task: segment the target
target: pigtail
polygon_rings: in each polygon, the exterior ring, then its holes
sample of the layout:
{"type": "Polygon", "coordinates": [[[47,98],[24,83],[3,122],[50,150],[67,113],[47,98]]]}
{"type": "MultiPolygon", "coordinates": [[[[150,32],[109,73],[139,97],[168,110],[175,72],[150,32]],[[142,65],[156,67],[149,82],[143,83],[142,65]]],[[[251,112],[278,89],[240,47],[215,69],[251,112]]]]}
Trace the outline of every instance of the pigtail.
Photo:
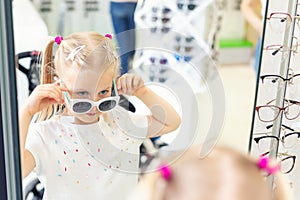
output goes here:
{"type": "MultiPolygon", "coordinates": [[[[55,72],[55,68],[53,59],[53,55],[54,39],[51,39],[46,45],[43,52],[42,57],[41,69],[41,73],[40,77],[41,77],[40,83],[43,84],[50,84],[54,82],[55,72]]],[[[36,113],[33,119],[34,122],[43,121],[49,119],[57,113],[61,113],[63,109],[63,105],[55,104],[50,105],[50,106],[43,110],[38,113],[36,113]]]]}
{"type": "Polygon", "coordinates": [[[54,70],[53,53],[53,48],[54,40],[50,40],[45,47],[44,51],[43,52],[42,58],[41,75],[41,84],[43,84],[52,83],[54,78],[54,70]]]}
{"type": "Polygon", "coordinates": [[[267,157],[263,156],[262,156],[258,159],[254,157],[244,155],[238,152],[234,152],[233,150],[230,150],[232,154],[236,154],[235,158],[239,160],[236,161],[236,166],[239,162],[240,166],[241,164],[240,168],[243,168],[245,173],[249,172],[250,170],[248,166],[257,170],[263,181],[266,185],[268,189],[271,194],[271,200],[294,200],[293,195],[291,192],[291,187],[290,185],[291,183],[286,176],[286,175],[281,172],[280,171],[280,165],[275,161],[271,161],[273,160],[267,157]],[[273,183],[271,183],[267,181],[270,176],[273,176],[273,183]]]}

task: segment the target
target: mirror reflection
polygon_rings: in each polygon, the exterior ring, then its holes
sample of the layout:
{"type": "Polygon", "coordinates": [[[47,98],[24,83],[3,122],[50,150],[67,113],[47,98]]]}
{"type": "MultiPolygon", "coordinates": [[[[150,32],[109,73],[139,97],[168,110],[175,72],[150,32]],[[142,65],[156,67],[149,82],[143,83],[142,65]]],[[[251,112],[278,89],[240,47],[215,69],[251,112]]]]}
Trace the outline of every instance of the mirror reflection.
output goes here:
{"type": "Polygon", "coordinates": [[[236,1],[219,0],[215,1],[194,0],[160,1],[138,0],[123,1],[105,0],[56,1],[48,0],[13,0],[14,31],[17,68],[18,100],[21,118],[20,123],[20,133],[24,196],[28,199],[81,199],[85,198],[116,199],[125,198],[132,190],[143,174],[156,170],[155,159],[177,154],[168,163],[174,163],[190,146],[203,145],[200,154],[206,156],[216,143],[228,145],[242,152],[247,152],[251,125],[256,76],[258,72],[258,55],[254,56],[254,52],[259,53],[263,24],[261,19],[255,27],[249,18],[253,17],[252,8],[259,18],[262,13],[257,10],[265,10],[265,3],[253,6],[252,0],[236,1]]]}

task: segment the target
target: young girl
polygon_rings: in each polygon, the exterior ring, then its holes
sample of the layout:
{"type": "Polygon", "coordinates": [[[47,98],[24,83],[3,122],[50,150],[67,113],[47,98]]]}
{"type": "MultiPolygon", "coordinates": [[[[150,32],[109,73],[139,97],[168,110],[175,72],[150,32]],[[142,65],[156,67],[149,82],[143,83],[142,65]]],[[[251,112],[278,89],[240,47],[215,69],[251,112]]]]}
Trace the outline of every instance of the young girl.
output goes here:
{"type": "Polygon", "coordinates": [[[180,123],[180,117],[170,105],[144,85],[143,81],[138,75],[128,74],[118,77],[119,69],[119,63],[113,43],[109,34],[104,36],[94,32],[83,32],[73,34],[65,38],[59,36],[51,39],[46,46],[42,56],[42,76],[41,84],[32,92],[24,106],[20,111],[20,132],[22,173],[24,177],[34,170],[45,189],[44,199],[81,199],[123,199],[138,182],[139,147],[145,138],[164,134],[176,129],[180,123]],[[153,113],[149,116],[139,116],[131,114],[118,105],[119,94],[135,95],[145,103],[153,113]],[[57,48],[55,56],[51,53],[54,48],[57,48]]]}
{"type": "Polygon", "coordinates": [[[174,160],[178,157],[167,158],[176,162],[168,166],[159,164],[156,172],[146,174],[141,180],[138,186],[128,200],[204,200],[286,200],[292,200],[288,195],[289,185],[287,181],[279,172],[279,165],[272,162],[269,158],[263,157],[257,159],[225,147],[216,147],[206,158],[200,159],[199,155],[199,148],[194,147],[186,152],[179,160],[174,160]],[[271,187],[266,180],[266,175],[273,175],[275,182],[275,189],[272,194],[271,187]]]}

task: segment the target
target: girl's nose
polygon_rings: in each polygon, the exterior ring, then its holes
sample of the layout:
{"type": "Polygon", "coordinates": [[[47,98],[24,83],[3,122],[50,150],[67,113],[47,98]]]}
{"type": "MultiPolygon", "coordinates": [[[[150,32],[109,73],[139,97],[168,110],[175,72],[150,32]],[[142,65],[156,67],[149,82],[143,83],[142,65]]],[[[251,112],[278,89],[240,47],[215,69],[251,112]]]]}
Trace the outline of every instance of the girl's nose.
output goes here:
{"type": "Polygon", "coordinates": [[[97,106],[93,106],[92,110],[90,111],[94,112],[98,112],[97,106]]]}

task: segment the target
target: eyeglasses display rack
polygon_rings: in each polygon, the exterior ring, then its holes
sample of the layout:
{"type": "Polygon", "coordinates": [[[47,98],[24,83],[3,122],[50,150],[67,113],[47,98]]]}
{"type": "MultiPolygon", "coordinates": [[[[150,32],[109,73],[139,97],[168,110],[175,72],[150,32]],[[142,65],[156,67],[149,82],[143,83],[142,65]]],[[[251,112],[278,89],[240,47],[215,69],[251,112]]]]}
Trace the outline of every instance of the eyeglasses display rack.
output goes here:
{"type": "MultiPolygon", "coordinates": [[[[252,125],[249,144],[249,153],[256,156],[267,156],[277,160],[281,167],[281,173],[287,174],[290,180],[289,184],[290,192],[296,199],[300,199],[300,181],[299,164],[297,156],[300,152],[300,145],[299,143],[300,135],[300,56],[298,53],[298,37],[300,37],[299,14],[300,8],[298,4],[298,0],[289,0],[285,1],[279,0],[268,0],[266,5],[260,62],[260,68],[257,77],[257,81],[255,102],[252,125]]],[[[273,177],[269,175],[268,180],[274,189],[277,186],[273,184],[273,177]]]]}
{"type": "MultiPolygon", "coordinates": [[[[133,64],[133,71],[141,75],[146,83],[157,85],[172,92],[179,104],[182,116],[182,126],[173,133],[167,135],[175,139],[162,149],[167,151],[175,149],[184,149],[190,146],[195,139],[198,130],[193,129],[201,124],[203,131],[207,131],[203,121],[199,122],[198,101],[196,97],[204,99],[209,92],[207,88],[210,83],[219,82],[215,65],[211,57],[217,58],[217,40],[222,18],[220,16],[220,0],[142,0],[138,2],[135,13],[136,35],[136,47],[135,56],[133,64]]],[[[158,93],[167,99],[173,99],[162,92],[158,93]]],[[[210,113],[202,113],[209,120],[211,116],[210,113]]],[[[210,108],[212,102],[208,102],[206,107],[210,108]]],[[[206,135],[202,131],[201,135],[206,135]]]]}
{"type": "MultiPolygon", "coordinates": [[[[169,66],[177,66],[188,74],[196,79],[193,72],[186,70],[192,67],[187,66],[193,63],[199,66],[201,65],[200,70],[203,79],[213,79],[214,73],[214,69],[208,61],[204,64],[203,60],[208,59],[212,59],[217,60],[218,50],[218,35],[220,28],[222,19],[221,14],[222,4],[223,0],[151,0],[138,1],[138,3],[135,14],[135,23],[138,31],[136,42],[136,52],[134,62],[134,68],[144,64],[148,65],[157,64],[161,66],[149,68],[150,80],[165,80],[165,77],[160,78],[165,70],[160,69],[169,66]],[[156,48],[153,52],[148,48],[143,48],[146,46],[156,48]]],[[[196,84],[199,90],[199,81],[191,84],[196,84]]]]}
{"type": "Polygon", "coordinates": [[[88,30],[93,31],[97,31],[103,33],[112,33],[113,31],[109,9],[110,0],[32,0],[33,4],[39,12],[41,16],[48,28],[50,35],[68,35],[74,32],[86,31],[88,30]]]}

